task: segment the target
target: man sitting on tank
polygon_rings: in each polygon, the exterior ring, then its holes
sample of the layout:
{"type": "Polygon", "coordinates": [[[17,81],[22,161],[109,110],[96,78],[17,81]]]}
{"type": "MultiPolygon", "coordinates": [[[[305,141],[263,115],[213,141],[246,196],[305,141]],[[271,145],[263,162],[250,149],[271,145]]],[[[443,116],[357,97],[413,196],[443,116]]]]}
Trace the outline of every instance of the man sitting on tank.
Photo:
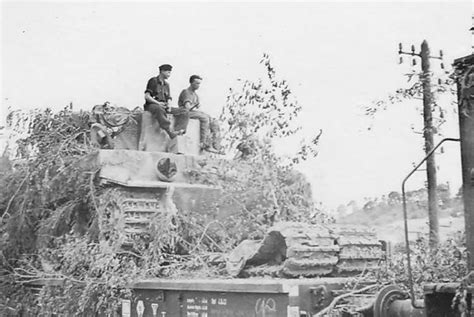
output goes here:
{"type": "Polygon", "coordinates": [[[182,91],[179,96],[178,105],[181,109],[187,109],[189,112],[189,119],[198,119],[200,122],[200,143],[201,149],[211,152],[218,152],[217,145],[216,135],[218,135],[218,125],[216,121],[212,119],[209,115],[197,109],[200,107],[199,97],[196,92],[199,89],[202,79],[199,75],[192,75],[189,79],[190,86],[182,91]],[[211,133],[213,137],[211,139],[211,133]]]}
{"type": "Polygon", "coordinates": [[[170,138],[173,139],[178,135],[184,134],[187,126],[188,116],[188,110],[184,108],[171,108],[169,104],[171,99],[169,82],[168,84],[167,79],[171,76],[172,66],[168,64],[164,64],[159,67],[159,76],[149,79],[145,92],[145,101],[144,110],[150,112],[152,115],[158,122],[161,128],[166,131],[170,138]],[[181,128],[173,132],[171,128],[171,123],[167,116],[168,112],[174,115],[176,119],[175,127],[179,126],[181,128]]]}

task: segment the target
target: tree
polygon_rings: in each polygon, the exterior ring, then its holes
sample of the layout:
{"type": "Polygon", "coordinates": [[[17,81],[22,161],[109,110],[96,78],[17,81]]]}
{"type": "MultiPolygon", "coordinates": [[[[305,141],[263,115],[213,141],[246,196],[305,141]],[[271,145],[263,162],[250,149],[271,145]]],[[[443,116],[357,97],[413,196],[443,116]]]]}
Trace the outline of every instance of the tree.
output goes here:
{"type": "MultiPolygon", "coordinates": [[[[296,121],[302,109],[292,92],[287,81],[277,77],[275,69],[268,54],[263,54],[260,63],[264,65],[267,76],[266,80],[259,79],[256,81],[244,80],[238,89],[230,89],[226,105],[221,112],[220,120],[224,125],[225,136],[223,141],[225,149],[230,152],[240,148],[249,150],[257,146],[262,150],[273,147],[273,140],[297,136],[301,128],[296,121]]],[[[317,156],[317,147],[322,131],[318,130],[308,142],[305,138],[300,138],[300,146],[298,152],[286,163],[291,166],[309,158],[317,156]]]]}
{"type": "Polygon", "coordinates": [[[388,201],[389,205],[394,206],[392,205],[400,204],[402,199],[401,194],[395,191],[393,191],[388,194],[388,201]]]}
{"type": "MultiPolygon", "coordinates": [[[[254,81],[244,80],[238,89],[230,89],[226,104],[220,116],[220,121],[224,124],[223,128],[224,134],[223,145],[227,152],[234,153],[244,162],[248,172],[243,175],[252,175],[251,177],[242,179],[241,187],[245,196],[250,199],[249,192],[257,193],[258,198],[262,203],[251,206],[268,210],[255,213],[268,213],[265,218],[271,224],[278,219],[285,219],[300,220],[318,213],[313,203],[310,186],[305,178],[294,169],[297,164],[309,158],[317,156],[317,147],[322,131],[316,132],[309,142],[300,137],[299,149],[292,155],[281,156],[276,153],[274,147],[275,140],[280,139],[297,138],[301,128],[296,123],[301,107],[292,93],[287,81],[279,79],[273,66],[269,55],[265,54],[260,62],[265,67],[267,78],[254,81]]],[[[228,189],[232,192],[238,194],[239,190],[228,189]]],[[[249,200],[241,197],[244,202],[249,200]]]]}

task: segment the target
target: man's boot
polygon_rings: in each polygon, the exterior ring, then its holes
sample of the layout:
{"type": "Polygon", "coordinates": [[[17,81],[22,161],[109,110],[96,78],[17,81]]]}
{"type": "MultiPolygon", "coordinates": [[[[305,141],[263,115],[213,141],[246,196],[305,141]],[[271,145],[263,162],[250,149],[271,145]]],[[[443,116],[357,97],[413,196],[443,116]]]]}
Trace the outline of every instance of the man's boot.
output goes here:
{"type": "Polygon", "coordinates": [[[219,154],[220,152],[218,150],[211,146],[212,145],[202,143],[201,145],[201,149],[208,152],[219,154]]]}
{"type": "Polygon", "coordinates": [[[172,131],[170,130],[165,130],[169,136],[171,138],[169,139],[174,139],[175,137],[179,135],[183,135],[185,132],[185,130],[172,131]]]}

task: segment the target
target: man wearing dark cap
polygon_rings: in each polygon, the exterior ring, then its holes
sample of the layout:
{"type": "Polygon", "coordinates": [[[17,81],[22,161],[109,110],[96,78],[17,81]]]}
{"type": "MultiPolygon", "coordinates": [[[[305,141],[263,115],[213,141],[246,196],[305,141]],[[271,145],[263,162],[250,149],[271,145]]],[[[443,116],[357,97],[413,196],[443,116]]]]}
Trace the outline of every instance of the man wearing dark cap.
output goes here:
{"type": "Polygon", "coordinates": [[[170,137],[172,139],[179,135],[184,133],[185,127],[187,124],[187,110],[183,109],[169,108],[169,102],[171,99],[169,83],[166,81],[171,75],[172,66],[168,64],[164,64],[159,67],[159,76],[149,79],[145,92],[145,101],[144,110],[149,111],[158,122],[161,128],[165,130],[170,137]],[[186,121],[183,130],[171,131],[170,122],[167,116],[168,111],[181,119],[178,121],[186,121]]]}

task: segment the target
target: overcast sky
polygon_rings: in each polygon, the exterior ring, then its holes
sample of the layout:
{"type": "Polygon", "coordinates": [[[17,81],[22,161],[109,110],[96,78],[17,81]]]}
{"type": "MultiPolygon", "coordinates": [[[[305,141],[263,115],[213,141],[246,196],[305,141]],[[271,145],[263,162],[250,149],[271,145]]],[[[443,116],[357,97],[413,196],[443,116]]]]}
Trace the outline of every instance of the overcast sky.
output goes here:
{"type": "MultiPolygon", "coordinates": [[[[214,115],[219,113],[230,87],[236,87],[238,78],[255,79],[262,75],[262,67],[258,63],[264,51],[271,55],[279,77],[287,79],[303,109],[300,120],[304,134],[309,136],[323,128],[319,156],[300,167],[312,183],[316,200],[333,207],[353,199],[361,201],[365,196],[379,196],[400,188],[401,181],[410,170],[412,162],[420,160],[423,154],[420,135],[412,133],[410,126],[420,127],[422,122],[415,109],[416,103],[401,104],[380,115],[371,131],[367,131],[368,121],[363,115],[360,106],[385,96],[406,83],[403,74],[412,69],[406,65],[398,65],[397,44],[402,41],[407,49],[412,43],[419,47],[423,39],[428,40],[434,54],[441,48],[445,53],[445,62],[448,66],[454,59],[471,53],[471,2],[406,2],[221,3],[81,2],[10,2],[2,1],[1,41],[2,79],[1,91],[3,116],[7,107],[18,108],[45,107],[60,108],[72,101],[75,107],[88,109],[105,101],[132,108],[143,105],[143,92],[148,79],[157,74],[157,67],[164,62],[174,66],[170,83],[174,100],[187,83],[190,74],[197,73],[204,77],[200,95],[204,110],[214,115]]],[[[445,148],[447,154],[439,155],[440,183],[449,181],[456,192],[460,184],[459,147],[452,145],[445,148]]],[[[446,127],[446,136],[457,136],[456,115],[451,111],[448,117],[454,121],[446,127]]],[[[418,173],[409,187],[417,188],[423,184],[425,173],[418,173]]],[[[440,71],[438,62],[433,61],[433,71],[440,71]]]]}

